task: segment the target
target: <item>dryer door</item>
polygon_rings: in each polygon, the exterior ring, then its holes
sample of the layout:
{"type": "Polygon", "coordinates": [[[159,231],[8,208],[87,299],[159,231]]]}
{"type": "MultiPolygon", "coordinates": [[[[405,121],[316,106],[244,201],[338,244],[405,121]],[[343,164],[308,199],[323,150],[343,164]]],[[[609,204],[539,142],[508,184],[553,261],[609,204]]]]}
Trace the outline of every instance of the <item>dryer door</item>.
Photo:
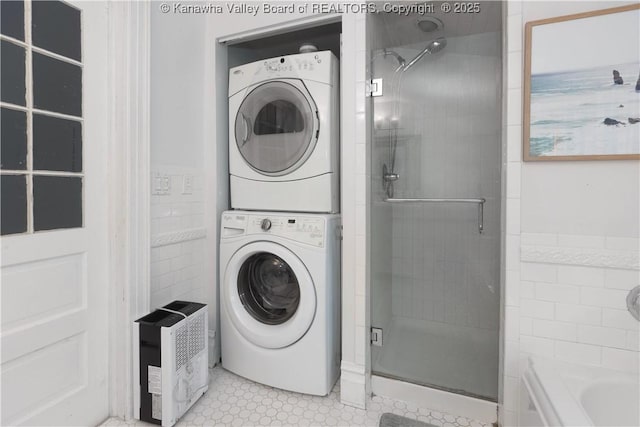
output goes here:
{"type": "Polygon", "coordinates": [[[294,253],[282,246],[271,242],[256,242],[243,247],[234,254],[227,265],[221,290],[223,302],[227,313],[236,329],[248,340],[256,345],[267,348],[283,348],[295,343],[304,335],[312,324],[316,308],[316,295],[312,278],[303,263],[294,253]]]}
{"type": "Polygon", "coordinates": [[[319,135],[319,119],[316,105],[302,81],[297,79],[267,81],[249,89],[236,115],[235,124],[235,140],[241,154],[248,165],[259,173],[270,176],[278,176],[288,174],[302,165],[312,153],[319,135]]]}

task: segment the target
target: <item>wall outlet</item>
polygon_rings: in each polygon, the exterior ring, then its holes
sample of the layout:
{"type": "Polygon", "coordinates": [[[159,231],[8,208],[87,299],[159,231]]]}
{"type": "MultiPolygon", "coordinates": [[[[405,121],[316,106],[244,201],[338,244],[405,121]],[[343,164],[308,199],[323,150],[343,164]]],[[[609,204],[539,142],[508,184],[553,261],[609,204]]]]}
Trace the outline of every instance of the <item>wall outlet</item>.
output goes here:
{"type": "Polygon", "coordinates": [[[185,174],[184,176],[183,174],[182,187],[182,194],[186,195],[194,193],[193,192],[193,186],[194,176],[189,174],[185,174]]]}

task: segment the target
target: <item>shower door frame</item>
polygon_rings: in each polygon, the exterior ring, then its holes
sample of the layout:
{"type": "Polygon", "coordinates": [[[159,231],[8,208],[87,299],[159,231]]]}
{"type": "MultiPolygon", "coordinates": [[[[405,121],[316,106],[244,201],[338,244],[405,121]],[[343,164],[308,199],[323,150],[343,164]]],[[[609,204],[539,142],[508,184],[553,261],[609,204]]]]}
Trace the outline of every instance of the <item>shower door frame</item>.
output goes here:
{"type": "MultiPolygon", "coordinates": [[[[374,373],[372,367],[372,292],[371,259],[372,233],[371,214],[373,202],[370,186],[375,185],[372,181],[372,162],[374,98],[370,91],[367,95],[366,110],[366,121],[367,143],[365,158],[368,178],[366,200],[366,307],[365,314],[368,339],[365,351],[366,369],[365,386],[367,396],[376,395],[386,396],[410,402],[419,405],[428,400],[433,407],[431,409],[446,411],[489,423],[498,423],[504,416],[505,360],[505,278],[507,271],[505,255],[508,249],[511,254],[516,249],[511,245],[507,245],[506,232],[507,220],[506,216],[507,140],[507,118],[510,114],[507,109],[508,74],[507,69],[509,52],[507,44],[508,22],[507,6],[503,5],[501,12],[502,17],[501,32],[501,60],[502,76],[500,97],[502,101],[501,112],[500,135],[501,139],[500,203],[500,214],[499,253],[500,265],[498,273],[500,296],[499,304],[498,353],[498,402],[493,402],[457,391],[434,385],[409,382],[405,379],[379,373],[374,373]]],[[[374,30],[371,26],[371,19],[366,18],[367,36],[366,44],[367,82],[372,82],[375,77],[371,63],[371,41],[369,34],[374,30]]]]}

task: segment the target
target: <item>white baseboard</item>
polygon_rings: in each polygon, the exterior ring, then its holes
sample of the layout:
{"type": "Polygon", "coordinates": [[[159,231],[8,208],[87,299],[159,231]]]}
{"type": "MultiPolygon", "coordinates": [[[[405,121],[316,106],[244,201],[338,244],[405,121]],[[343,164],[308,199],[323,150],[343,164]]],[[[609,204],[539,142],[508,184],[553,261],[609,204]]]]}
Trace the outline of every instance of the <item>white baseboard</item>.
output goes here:
{"type": "Polygon", "coordinates": [[[350,362],[342,361],[341,366],[340,391],[340,399],[343,404],[363,409],[365,409],[367,396],[366,389],[365,367],[350,362]]]}
{"type": "Polygon", "coordinates": [[[413,384],[383,377],[372,375],[371,384],[373,394],[412,403],[418,406],[434,410],[462,416],[480,421],[486,423],[493,423],[497,421],[497,404],[492,402],[413,384]]]}

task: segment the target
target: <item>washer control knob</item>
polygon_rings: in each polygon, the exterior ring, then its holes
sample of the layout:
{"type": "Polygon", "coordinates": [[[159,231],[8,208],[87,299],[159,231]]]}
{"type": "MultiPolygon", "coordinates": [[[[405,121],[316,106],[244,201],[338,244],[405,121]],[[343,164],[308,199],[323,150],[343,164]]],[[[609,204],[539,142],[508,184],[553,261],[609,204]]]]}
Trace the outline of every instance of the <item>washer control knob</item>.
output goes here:
{"type": "Polygon", "coordinates": [[[270,220],[267,218],[266,218],[262,220],[261,225],[262,230],[267,231],[271,228],[272,224],[271,220],[270,220]]]}

